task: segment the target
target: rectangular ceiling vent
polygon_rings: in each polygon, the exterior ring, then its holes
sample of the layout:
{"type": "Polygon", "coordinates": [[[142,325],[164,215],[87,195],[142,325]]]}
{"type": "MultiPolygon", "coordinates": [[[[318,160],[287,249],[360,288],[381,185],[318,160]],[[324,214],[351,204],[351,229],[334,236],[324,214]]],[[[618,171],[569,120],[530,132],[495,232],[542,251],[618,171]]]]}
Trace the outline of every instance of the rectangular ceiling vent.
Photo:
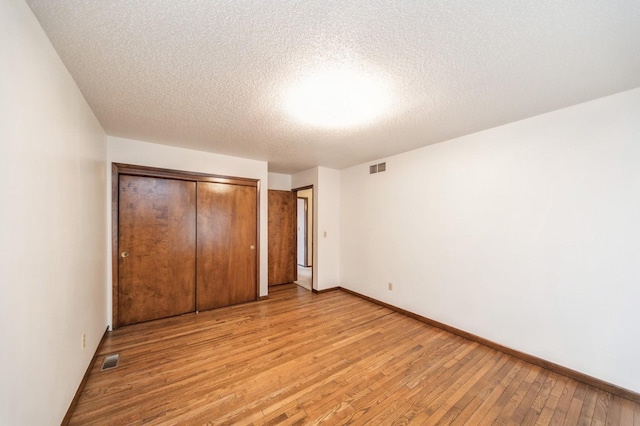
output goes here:
{"type": "Polygon", "coordinates": [[[107,356],[106,356],[104,360],[101,368],[100,371],[104,371],[116,368],[118,366],[119,360],[119,354],[115,354],[107,356]]]}
{"type": "Polygon", "coordinates": [[[369,172],[371,174],[378,173],[386,171],[386,162],[385,162],[374,165],[370,165],[369,172]]]}

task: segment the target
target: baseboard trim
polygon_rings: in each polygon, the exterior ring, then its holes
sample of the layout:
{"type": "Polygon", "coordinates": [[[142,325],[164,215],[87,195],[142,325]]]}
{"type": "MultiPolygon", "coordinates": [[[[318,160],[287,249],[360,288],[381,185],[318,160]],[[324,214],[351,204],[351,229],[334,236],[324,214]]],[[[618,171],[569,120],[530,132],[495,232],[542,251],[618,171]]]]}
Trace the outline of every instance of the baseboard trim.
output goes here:
{"type": "Polygon", "coordinates": [[[579,381],[602,390],[632,401],[640,403],[640,394],[630,390],[593,377],[552,362],[502,345],[476,335],[392,305],[339,286],[340,290],[396,312],[451,333],[507,354],[515,357],[527,362],[579,381]]]}
{"type": "Polygon", "coordinates": [[[257,300],[257,301],[261,301],[266,300],[270,297],[267,295],[263,296],[259,296],[257,300]]]}
{"type": "Polygon", "coordinates": [[[329,288],[321,290],[312,289],[312,292],[315,294],[321,294],[334,291],[341,290],[341,287],[333,287],[329,288]]]}
{"type": "Polygon", "coordinates": [[[68,425],[75,409],[77,405],[79,399],[88,379],[93,366],[96,360],[106,338],[109,329],[108,325],[95,351],[91,361],[88,366],[78,388],[64,417],[61,423],[62,426],[68,425]]]}

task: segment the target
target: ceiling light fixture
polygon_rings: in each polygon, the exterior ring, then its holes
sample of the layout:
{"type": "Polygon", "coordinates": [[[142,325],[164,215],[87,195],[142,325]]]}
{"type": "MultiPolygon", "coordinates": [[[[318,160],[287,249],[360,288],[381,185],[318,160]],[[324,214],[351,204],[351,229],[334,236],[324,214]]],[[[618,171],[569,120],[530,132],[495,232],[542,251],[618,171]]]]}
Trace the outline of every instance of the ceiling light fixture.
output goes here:
{"type": "Polygon", "coordinates": [[[336,67],[323,70],[301,79],[288,91],[285,101],[285,109],[300,122],[317,127],[334,128],[354,127],[368,123],[381,116],[388,104],[387,86],[382,79],[377,79],[370,75],[344,68],[336,67]]]}

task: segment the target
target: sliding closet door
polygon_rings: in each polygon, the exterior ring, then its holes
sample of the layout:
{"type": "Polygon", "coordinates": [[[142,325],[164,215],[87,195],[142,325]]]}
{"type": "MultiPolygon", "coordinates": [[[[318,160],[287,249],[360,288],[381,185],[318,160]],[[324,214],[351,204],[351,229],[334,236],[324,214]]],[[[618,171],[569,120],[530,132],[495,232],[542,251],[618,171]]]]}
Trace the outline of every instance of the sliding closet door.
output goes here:
{"type": "Polygon", "coordinates": [[[256,300],[257,187],[249,186],[204,182],[197,182],[197,310],[203,310],[256,300]]]}
{"type": "Polygon", "coordinates": [[[119,175],[119,245],[118,268],[119,276],[118,299],[118,325],[125,325],[195,311],[195,300],[196,182],[162,178],[119,175]]]}

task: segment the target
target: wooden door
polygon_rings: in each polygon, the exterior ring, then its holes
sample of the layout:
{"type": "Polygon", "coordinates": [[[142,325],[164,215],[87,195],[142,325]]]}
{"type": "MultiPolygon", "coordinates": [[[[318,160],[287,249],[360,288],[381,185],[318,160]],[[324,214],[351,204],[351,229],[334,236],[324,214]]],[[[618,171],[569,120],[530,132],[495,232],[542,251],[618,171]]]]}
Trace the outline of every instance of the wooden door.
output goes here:
{"type": "Polygon", "coordinates": [[[255,300],[257,296],[256,280],[257,250],[257,187],[206,182],[197,182],[197,310],[205,310],[255,300]]]}
{"type": "Polygon", "coordinates": [[[296,255],[297,251],[296,244],[297,198],[295,193],[290,191],[283,191],[269,190],[268,196],[268,286],[290,283],[297,279],[296,255]]]}
{"type": "Polygon", "coordinates": [[[195,244],[196,186],[195,182],[161,178],[119,175],[119,242],[118,271],[119,275],[118,298],[118,326],[195,311],[195,244]]]}

